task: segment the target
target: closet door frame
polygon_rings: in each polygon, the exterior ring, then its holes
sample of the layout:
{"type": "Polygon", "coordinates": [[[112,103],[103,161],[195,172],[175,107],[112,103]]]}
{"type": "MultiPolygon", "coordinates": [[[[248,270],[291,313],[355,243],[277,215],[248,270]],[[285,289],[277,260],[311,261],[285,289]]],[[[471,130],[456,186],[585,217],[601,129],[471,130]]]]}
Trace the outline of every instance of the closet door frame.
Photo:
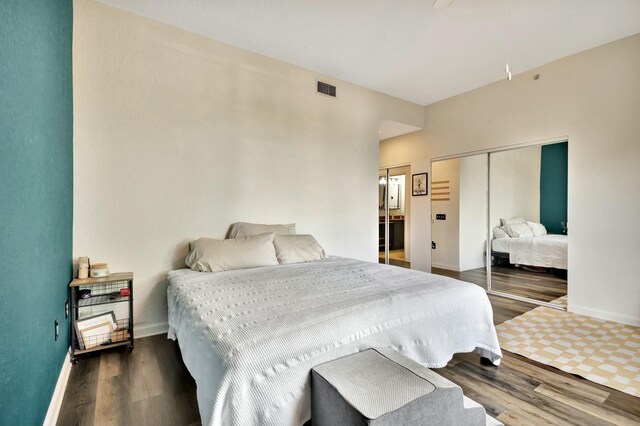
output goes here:
{"type": "MultiPolygon", "coordinates": [[[[384,229],[385,261],[384,263],[388,265],[390,261],[390,250],[389,246],[390,228],[390,216],[389,199],[390,195],[389,186],[389,180],[393,169],[409,167],[409,176],[411,176],[411,163],[401,163],[401,164],[386,166],[379,166],[379,179],[382,171],[384,171],[385,185],[385,198],[384,202],[385,206],[384,217],[384,229]]],[[[410,217],[407,211],[408,202],[405,197],[404,215],[405,219],[410,217]]],[[[405,186],[411,184],[405,178],[405,186]]],[[[402,191],[407,191],[406,186],[402,191]]]]}
{"type": "MultiPolygon", "coordinates": [[[[536,305],[543,306],[563,311],[567,311],[567,306],[557,304],[527,297],[516,295],[509,293],[493,290],[491,284],[491,250],[490,243],[492,235],[490,220],[491,193],[490,182],[491,176],[490,155],[494,153],[535,146],[540,146],[566,142],[569,143],[569,138],[567,135],[548,139],[521,143],[486,149],[432,158],[431,163],[444,160],[457,159],[470,156],[482,154],[487,154],[487,189],[486,232],[485,250],[486,264],[487,294],[503,297],[536,305]]],[[[569,267],[567,270],[567,283],[569,280],[569,267]]],[[[569,297],[569,292],[567,286],[567,300],[569,297]]]]}

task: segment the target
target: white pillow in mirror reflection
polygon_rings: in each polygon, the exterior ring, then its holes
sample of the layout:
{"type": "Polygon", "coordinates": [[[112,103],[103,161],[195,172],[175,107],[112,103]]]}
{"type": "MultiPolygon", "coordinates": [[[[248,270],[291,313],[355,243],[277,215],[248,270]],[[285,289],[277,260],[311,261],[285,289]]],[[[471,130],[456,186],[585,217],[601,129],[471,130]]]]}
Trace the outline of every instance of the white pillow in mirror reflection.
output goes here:
{"type": "Polygon", "coordinates": [[[495,227],[493,231],[493,235],[495,239],[500,238],[509,237],[509,234],[506,232],[505,227],[495,227]]]}
{"type": "Polygon", "coordinates": [[[533,233],[531,229],[527,223],[519,223],[513,224],[505,226],[508,234],[513,238],[528,237],[534,237],[533,233]]]}
{"type": "Polygon", "coordinates": [[[547,231],[545,227],[540,223],[530,222],[526,222],[527,224],[530,228],[532,232],[534,237],[540,236],[547,235],[547,231]]]}
{"type": "Polygon", "coordinates": [[[514,217],[510,218],[501,218],[501,222],[503,226],[505,226],[515,224],[524,224],[526,223],[524,218],[520,217],[514,217]]]}

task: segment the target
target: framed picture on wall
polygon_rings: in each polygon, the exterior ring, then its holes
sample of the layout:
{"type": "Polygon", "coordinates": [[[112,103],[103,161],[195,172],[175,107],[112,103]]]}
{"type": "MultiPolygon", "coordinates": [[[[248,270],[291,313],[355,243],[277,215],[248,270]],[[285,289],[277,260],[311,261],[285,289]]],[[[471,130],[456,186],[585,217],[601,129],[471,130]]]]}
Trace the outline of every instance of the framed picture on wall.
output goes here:
{"type": "Polygon", "coordinates": [[[427,185],[428,179],[428,173],[421,173],[417,174],[412,174],[412,196],[419,196],[428,195],[427,185]]]}

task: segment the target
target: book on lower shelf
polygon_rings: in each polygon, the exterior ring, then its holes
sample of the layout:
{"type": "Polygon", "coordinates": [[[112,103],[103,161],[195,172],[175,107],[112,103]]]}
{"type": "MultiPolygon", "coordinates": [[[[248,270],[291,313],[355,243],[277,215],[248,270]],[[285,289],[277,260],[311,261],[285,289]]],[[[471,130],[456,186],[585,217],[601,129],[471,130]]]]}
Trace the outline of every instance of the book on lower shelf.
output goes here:
{"type": "Polygon", "coordinates": [[[113,311],[111,311],[80,319],[75,322],[77,341],[77,347],[82,350],[88,350],[103,345],[115,343],[127,340],[130,337],[128,328],[130,319],[126,318],[117,320],[113,311]]]}

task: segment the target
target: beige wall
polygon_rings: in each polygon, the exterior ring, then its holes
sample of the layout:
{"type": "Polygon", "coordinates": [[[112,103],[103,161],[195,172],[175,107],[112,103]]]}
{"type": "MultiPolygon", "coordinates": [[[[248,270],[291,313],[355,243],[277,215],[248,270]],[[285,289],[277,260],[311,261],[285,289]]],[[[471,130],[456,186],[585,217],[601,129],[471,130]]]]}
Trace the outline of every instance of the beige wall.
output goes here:
{"type": "MultiPolygon", "coordinates": [[[[501,81],[426,107],[424,131],[383,143],[380,151],[386,153],[381,162],[391,162],[412,156],[407,152],[409,144],[415,148],[414,155],[421,157],[420,161],[428,161],[427,155],[437,157],[541,140],[563,140],[566,135],[569,142],[568,211],[569,233],[569,310],[576,312],[640,325],[640,195],[640,35],[636,35],[568,57],[516,76],[512,81],[501,81]],[[539,81],[532,78],[534,74],[541,74],[539,81]]],[[[418,251],[426,255],[429,238],[414,238],[414,260],[418,251]]],[[[422,228],[428,227],[428,215],[422,214],[420,220],[422,228]]],[[[421,215],[413,214],[414,223],[421,215]]],[[[420,229],[419,225],[414,228],[414,235],[420,229]]]]}
{"type": "MultiPolygon", "coordinates": [[[[449,190],[439,192],[450,192],[449,196],[435,197],[439,198],[448,198],[448,201],[432,201],[431,220],[432,239],[436,244],[436,249],[431,251],[432,259],[432,267],[459,271],[460,213],[460,176],[461,162],[459,158],[433,162],[431,170],[431,181],[449,181],[449,190]],[[446,214],[446,220],[436,220],[436,214],[446,214]]],[[[432,195],[432,191],[430,187],[428,192],[432,195]]]]}
{"type": "Polygon", "coordinates": [[[431,249],[432,267],[458,271],[463,271],[485,267],[486,218],[487,200],[488,166],[487,154],[479,154],[464,157],[437,161],[433,161],[431,169],[431,181],[449,180],[448,189],[449,194],[438,198],[448,198],[448,201],[433,201],[431,215],[431,240],[436,243],[436,249],[431,249]],[[436,214],[446,214],[446,220],[436,220],[436,214]]]}
{"type": "Polygon", "coordinates": [[[460,158],[460,201],[459,218],[460,222],[459,229],[459,270],[464,271],[472,269],[486,267],[486,248],[487,232],[486,215],[487,207],[488,154],[479,154],[460,158]]]}
{"type": "MultiPolygon", "coordinates": [[[[401,165],[409,165],[411,169],[411,174],[430,172],[430,163],[427,145],[424,141],[423,132],[414,132],[406,135],[381,141],[380,146],[379,160],[380,168],[386,168],[401,165]]],[[[409,220],[410,232],[409,243],[411,268],[429,272],[431,267],[430,240],[430,223],[428,219],[431,213],[430,201],[428,196],[411,196],[409,203],[409,220]]],[[[407,184],[411,187],[411,181],[407,184]]]]}
{"type": "Polygon", "coordinates": [[[385,119],[423,127],[423,107],[339,81],[329,80],[337,85],[337,100],[315,94],[315,73],[87,0],[74,1],[74,255],[90,255],[92,260],[109,262],[112,271],[135,271],[135,317],[141,333],[161,332],[166,322],[166,271],[183,266],[187,241],[202,236],[223,237],[232,221],[251,221],[267,223],[297,222],[299,233],[313,233],[330,254],[377,261],[377,207],[378,123],[385,119]]]}
{"type": "Polygon", "coordinates": [[[540,184],[541,146],[532,146],[492,153],[489,157],[490,173],[490,220],[489,225],[491,230],[501,225],[501,218],[522,217],[527,221],[540,222],[540,184]]]}

